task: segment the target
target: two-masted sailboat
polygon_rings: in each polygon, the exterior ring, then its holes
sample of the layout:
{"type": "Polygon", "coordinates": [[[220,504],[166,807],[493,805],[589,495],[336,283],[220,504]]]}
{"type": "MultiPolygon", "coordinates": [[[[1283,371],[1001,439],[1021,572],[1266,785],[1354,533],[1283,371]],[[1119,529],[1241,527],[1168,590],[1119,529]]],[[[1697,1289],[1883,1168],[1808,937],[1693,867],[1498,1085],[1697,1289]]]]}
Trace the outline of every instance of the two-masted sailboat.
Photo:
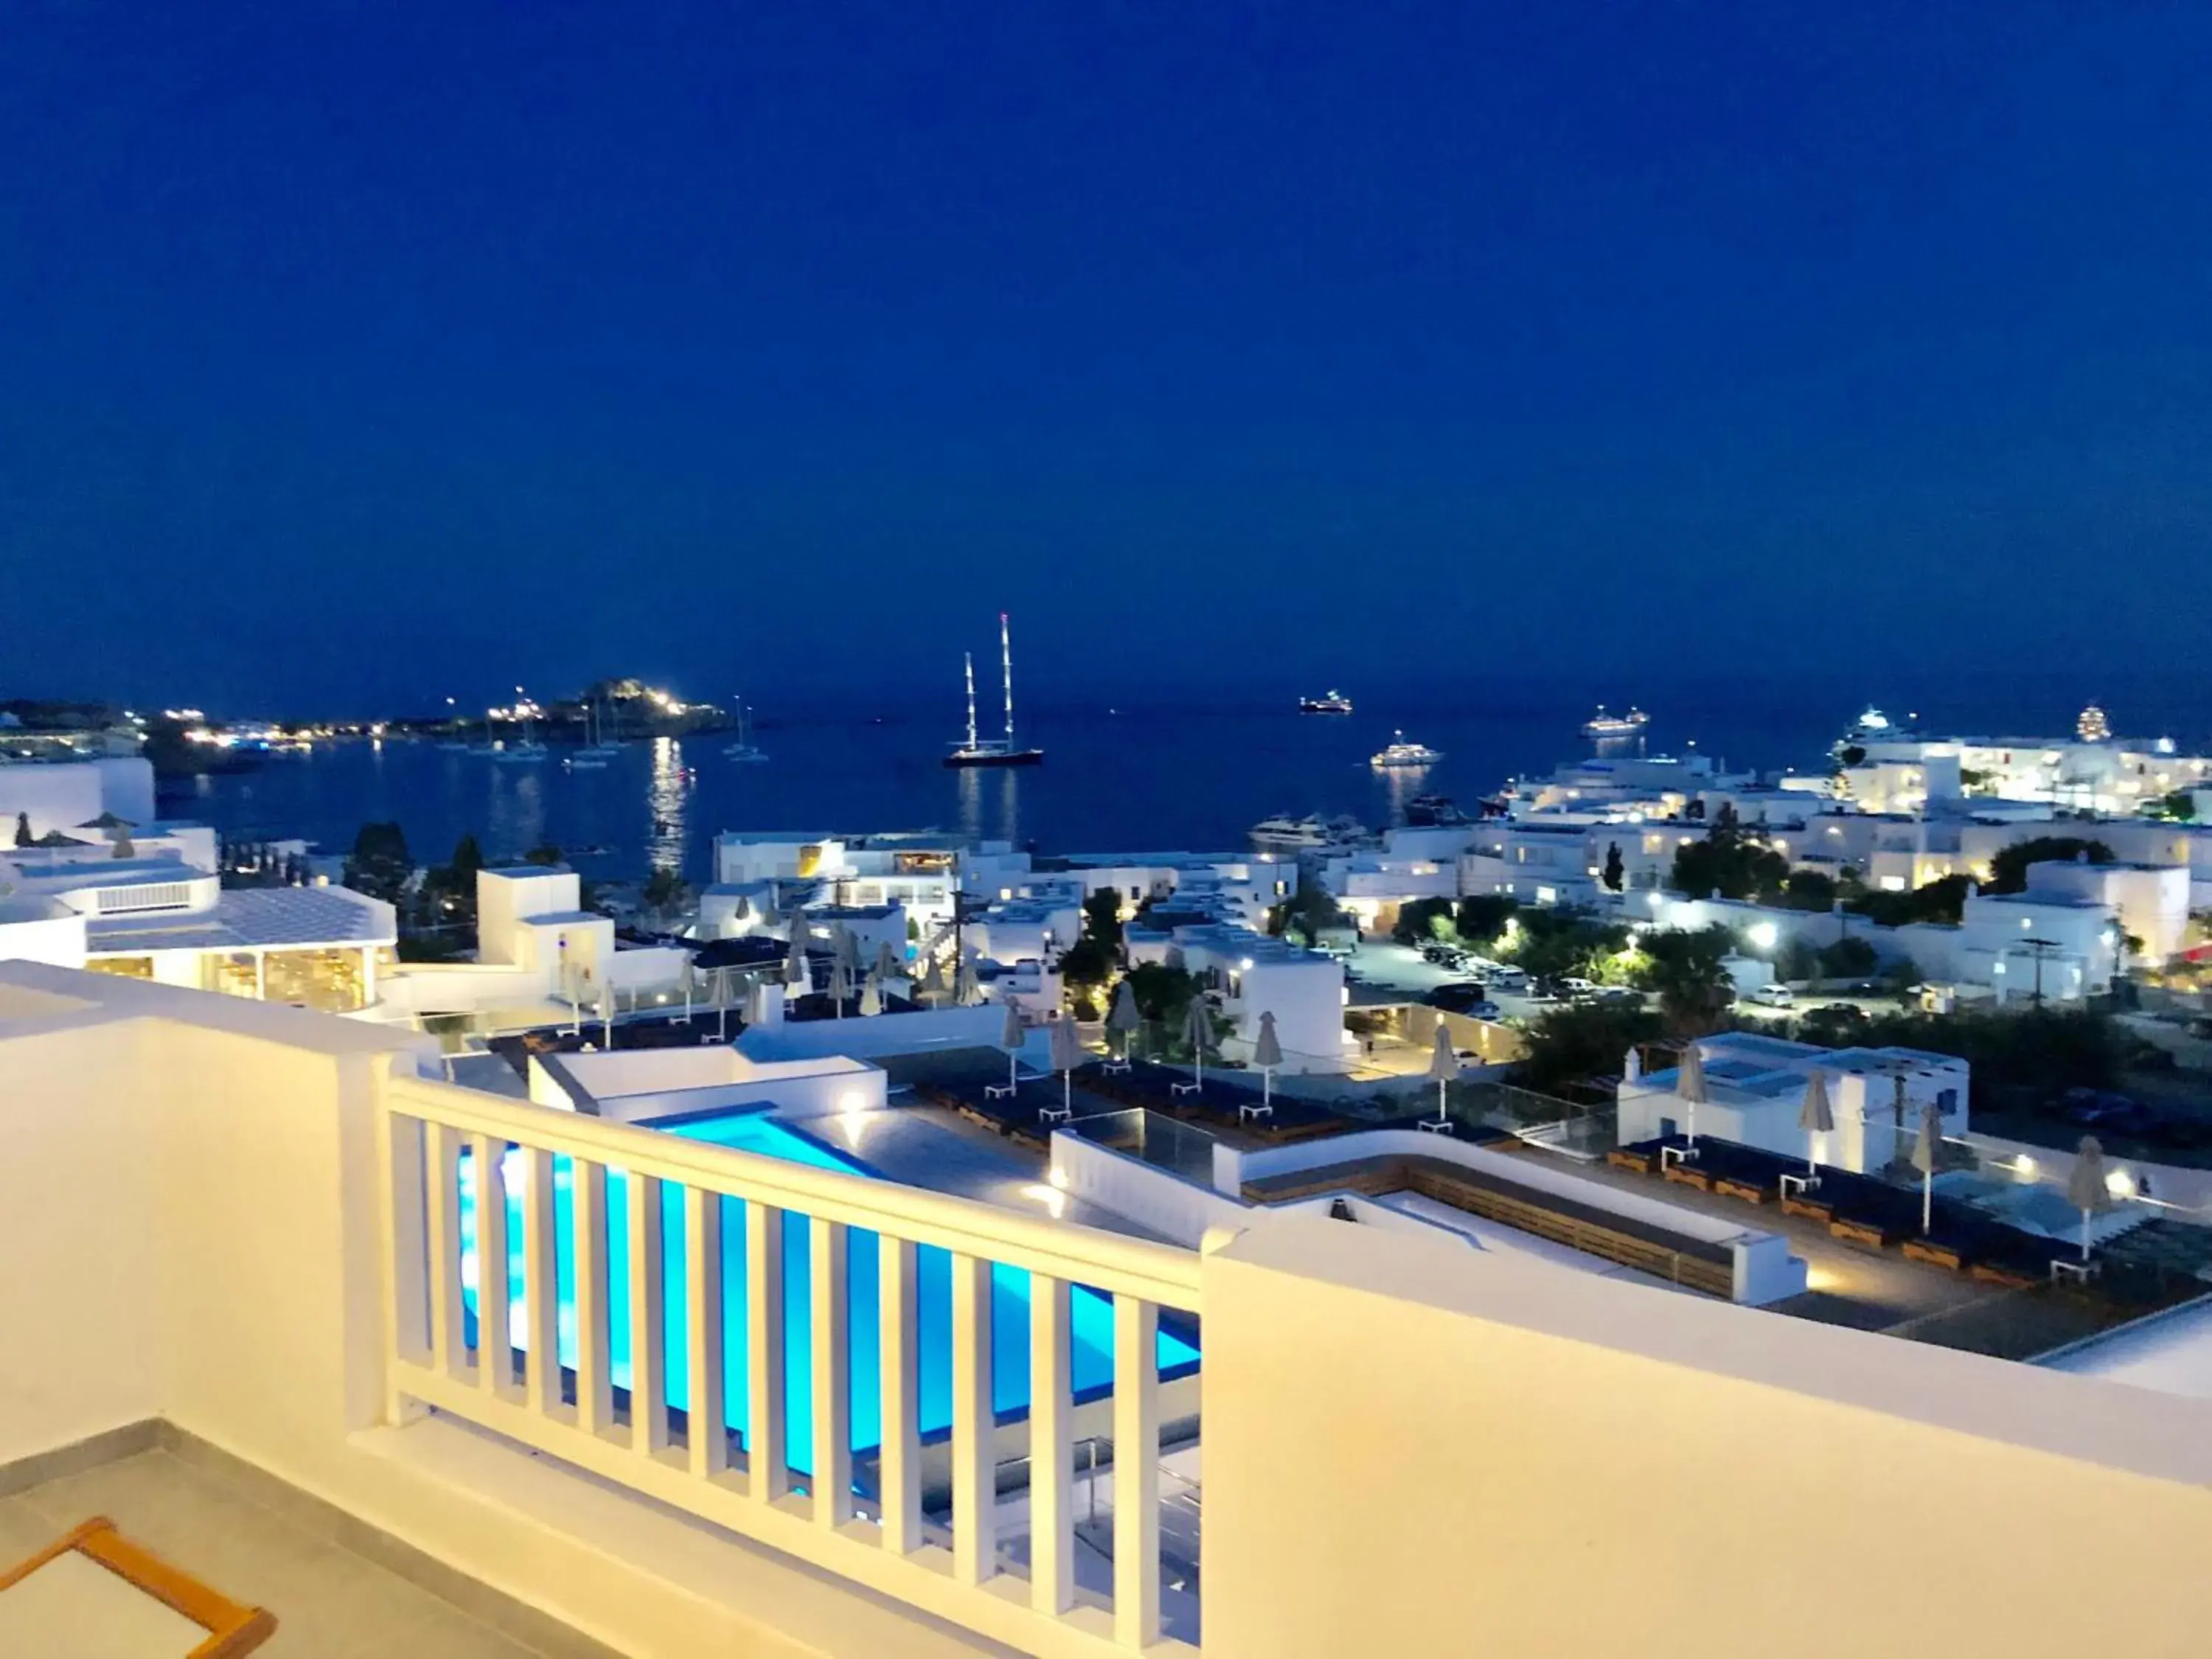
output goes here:
{"type": "Polygon", "coordinates": [[[1036,765],[1044,758],[1042,749],[1018,747],[1016,743],[1011,678],[1010,637],[1007,615],[1000,613],[1002,674],[1005,694],[1005,734],[1003,738],[980,739],[977,729],[975,696],[972,653],[964,653],[967,702],[967,727],[965,739],[944,757],[943,765],[955,769],[1036,765]]]}

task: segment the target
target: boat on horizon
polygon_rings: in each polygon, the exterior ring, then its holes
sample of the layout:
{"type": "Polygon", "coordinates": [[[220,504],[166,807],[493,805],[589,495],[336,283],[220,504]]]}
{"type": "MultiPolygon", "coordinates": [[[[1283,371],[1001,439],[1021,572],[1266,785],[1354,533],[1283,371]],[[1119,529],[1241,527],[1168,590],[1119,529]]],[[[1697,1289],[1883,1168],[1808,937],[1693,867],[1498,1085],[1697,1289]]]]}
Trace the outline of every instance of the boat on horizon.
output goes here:
{"type": "Polygon", "coordinates": [[[1609,714],[1603,704],[1600,704],[1594,717],[1583,723],[1582,729],[1585,736],[1598,739],[1616,738],[1637,735],[1648,725],[1650,717],[1645,712],[1633,706],[1624,714],[1609,714]]]}
{"type": "Polygon", "coordinates": [[[1005,738],[982,740],[977,732],[972,653],[964,653],[967,705],[966,739],[942,758],[946,768],[966,769],[1039,765],[1044,757],[1042,749],[1018,747],[1016,742],[1011,678],[1010,634],[1007,613],[1000,613],[1005,706],[1005,738]]]}
{"type": "Polygon", "coordinates": [[[1370,757],[1370,765],[1376,769],[1394,769],[1421,768],[1435,763],[1443,758],[1442,752],[1421,744],[1406,741],[1402,730],[1394,731],[1393,742],[1370,757]]]}
{"type": "Polygon", "coordinates": [[[1349,715],[1353,712],[1352,701],[1334,688],[1321,697],[1304,696],[1299,701],[1299,711],[1303,714],[1349,715]]]}

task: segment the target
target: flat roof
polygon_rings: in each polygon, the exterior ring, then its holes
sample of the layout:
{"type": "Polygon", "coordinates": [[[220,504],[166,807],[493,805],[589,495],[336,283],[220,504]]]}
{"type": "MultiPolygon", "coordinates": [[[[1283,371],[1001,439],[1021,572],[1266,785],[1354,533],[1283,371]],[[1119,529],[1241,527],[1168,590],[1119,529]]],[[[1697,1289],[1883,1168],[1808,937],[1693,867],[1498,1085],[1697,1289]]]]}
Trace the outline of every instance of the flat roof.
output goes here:
{"type": "Polygon", "coordinates": [[[390,944],[397,933],[389,910],[366,896],[342,888],[282,887],[224,890],[214,908],[87,919],[88,951],[101,954],[164,950],[221,951],[294,946],[390,944]]]}
{"type": "Polygon", "coordinates": [[[511,879],[574,873],[573,867],[566,864],[542,865],[526,863],[523,865],[484,868],[479,873],[511,879]]]}

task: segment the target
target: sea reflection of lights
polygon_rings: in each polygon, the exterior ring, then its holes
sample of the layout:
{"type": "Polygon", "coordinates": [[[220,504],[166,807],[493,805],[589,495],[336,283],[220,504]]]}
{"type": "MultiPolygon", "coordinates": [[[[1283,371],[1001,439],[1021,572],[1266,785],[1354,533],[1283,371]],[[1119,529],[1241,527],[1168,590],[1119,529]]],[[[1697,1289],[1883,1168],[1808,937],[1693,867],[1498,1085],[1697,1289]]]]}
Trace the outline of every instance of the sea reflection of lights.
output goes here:
{"type": "Polygon", "coordinates": [[[1380,775],[1385,792],[1390,821],[1395,825],[1405,823],[1407,809],[1412,800],[1425,792],[1425,781],[1430,769],[1425,766],[1385,769],[1380,775]]]}
{"type": "Polygon", "coordinates": [[[684,863],[687,776],[680,740],[662,735],[653,741],[647,801],[651,821],[647,843],[648,866],[682,871],[684,863]]]}
{"type": "Polygon", "coordinates": [[[959,769],[956,773],[959,817],[962,836],[971,842],[982,839],[981,779],[979,771],[974,769],[959,769]]]}
{"type": "Polygon", "coordinates": [[[963,836],[972,842],[988,838],[1003,839],[1018,844],[1020,774],[1011,768],[965,768],[956,771],[959,821],[963,836]],[[995,795],[996,825],[987,822],[986,794],[995,795]]]}
{"type": "Polygon", "coordinates": [[[488,769],[491,781],[491,797],[487,815],[487,844],[522,853],[544,843],[546,816],[542,775],[533,768],[495,766],[488,769]]]}

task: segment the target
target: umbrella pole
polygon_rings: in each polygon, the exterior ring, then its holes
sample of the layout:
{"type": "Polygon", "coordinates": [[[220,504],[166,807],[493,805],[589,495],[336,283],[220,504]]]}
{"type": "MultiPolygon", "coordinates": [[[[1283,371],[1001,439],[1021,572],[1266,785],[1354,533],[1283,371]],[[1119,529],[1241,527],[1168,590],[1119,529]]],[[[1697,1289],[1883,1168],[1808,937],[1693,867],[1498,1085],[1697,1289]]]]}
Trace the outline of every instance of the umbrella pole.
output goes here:
{"type": "Polygon", "coordinates": [[[1011,1092],[1017,1085],[1017,1052],[1009,1049],[1009,1081],[1008,1087],[1011,1092]]]}
{"type": "Polygon", "coordinates": [[[1932,1171],[1923,1172],[1923,1232],[1924,1237],[1932,1231],[1932,1171]]]}
{"type": "Polygon", "coordinates": [[[1072,1119],[1072,1072],[1063,1069],[1063,1108],[1068,1117],[1072,1119]]]}
{"type": "Polygon", "coordinates": [[[1263,1069],[1263,1106],[1271,1109],[1272,1100],[1272,1067],[1263,1069]]]}
{"type": "Polygon", "coordinates": [[[2085,1207],[2081,1212],[2081,1260],[2086,1263],[2090,1257],[2090,1239],[2091,1212],[2085,1207]]]}

